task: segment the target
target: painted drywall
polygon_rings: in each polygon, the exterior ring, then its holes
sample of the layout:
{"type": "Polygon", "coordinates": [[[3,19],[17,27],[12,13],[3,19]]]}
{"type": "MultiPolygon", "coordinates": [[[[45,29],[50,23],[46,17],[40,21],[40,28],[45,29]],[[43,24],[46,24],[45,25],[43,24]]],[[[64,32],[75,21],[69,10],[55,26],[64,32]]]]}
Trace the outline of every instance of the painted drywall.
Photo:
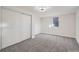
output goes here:
{"type": "Polygon", "coordinates": [[[75,13],[70,13],[72,14],[67,14],[58,16],[59,18],[59,27],[55,27],[49,28],[49,24],[50,26],[51,22],[53,22],[52,19],[53,21],[53,16],[51,17],[42,17],[41,20],[41,33],[44,33],[56,35],[65,36],[75,38],[75,33],[76,35],[75,30],[75,13]]]}
{"type": "Polygon", "coordinates": [[[79,8],[76,13],[76,38],[79,45],[79,8]]]}
{"type": "Polygon", "coordinates": [[[33,38],[38,34],[40,33],[40,17],[35,15],[33,15],[32,20],[32,38],[33,38]]]}
{"type": "Polygon", "coordinates": [[[2,44],[1,39],[1,27],[2,29],[1,24],[1,6],[0,8],[0,51],[1,49],[1,42],[2,44]]]}

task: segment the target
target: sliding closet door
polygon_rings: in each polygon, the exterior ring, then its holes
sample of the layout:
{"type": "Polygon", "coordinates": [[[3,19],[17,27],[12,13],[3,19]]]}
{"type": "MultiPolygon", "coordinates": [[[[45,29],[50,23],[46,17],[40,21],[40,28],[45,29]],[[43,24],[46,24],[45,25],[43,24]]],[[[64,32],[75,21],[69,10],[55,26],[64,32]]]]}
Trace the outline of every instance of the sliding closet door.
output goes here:
{"type": "Polygon", "coordinates": [[[1,51],[1,47],[2,43],[1,45],[2,41],[1,43],[2,37],[1,32],[2,26],[1,25],[2,21],[1,16],[1,6],[0,9],[0,49],[1,51]]]}
{"type": "Polygon", "coordinates": [[[6,47],[14,44],[24,40],[30,38],[30,34],[31,36],[30,32],[31,26],[30,28],[31,24],[31,16],[23,14],[22,13],[11,10],[5,9],[3,7],[2,11],[3,15],[2,19],[3,17],[3,23],[4,25],[2,35],[2,48],[5,48],[6,47]]]}

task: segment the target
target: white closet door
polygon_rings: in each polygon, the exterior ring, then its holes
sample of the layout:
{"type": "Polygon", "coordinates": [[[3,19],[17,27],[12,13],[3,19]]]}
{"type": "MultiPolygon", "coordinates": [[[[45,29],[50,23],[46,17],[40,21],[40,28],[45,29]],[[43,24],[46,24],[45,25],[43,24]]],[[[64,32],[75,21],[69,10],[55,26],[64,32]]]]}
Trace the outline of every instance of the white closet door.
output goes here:
{"type": "Polygon", "coordinates": [[[22,14],[23,13],[19,13],[11,10],[6,9],[2,9],[3,17],[3,23],[4,27],[3,25],[2,39],[2,48],[5,48],[6,47],[14,44],[24,40],[30,38],[30,31],[31,17],[30,16],[22,14]]]}
{"type": "Polygon", "coordinates": [[[2,46],[1,42],[2,44],[1,39],[2,41],[1,35],[2,37],[1,32],[2,26],[1,25],[2,21],[1,16],[1,6],[0,9],[0,51],[1,49],[1,44],[2,46]]]}

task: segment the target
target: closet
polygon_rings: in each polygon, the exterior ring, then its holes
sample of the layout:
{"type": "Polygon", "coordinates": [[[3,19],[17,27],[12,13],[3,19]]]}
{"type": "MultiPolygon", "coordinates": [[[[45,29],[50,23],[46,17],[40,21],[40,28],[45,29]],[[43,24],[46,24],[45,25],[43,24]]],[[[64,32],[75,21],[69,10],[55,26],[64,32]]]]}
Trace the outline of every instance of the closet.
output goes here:
{"type": "Polygon", "coordinates": [[[18,11],[11,9],[10,9],[3,7],[2,10],[2,48],[4,48],[17,43],[27,39],[31,38],[31,34],[32,30],[31,32],[31,27],[32,21],[31,23],[32,19],[31,18],[32,16],[17,10],[18,11]]]}

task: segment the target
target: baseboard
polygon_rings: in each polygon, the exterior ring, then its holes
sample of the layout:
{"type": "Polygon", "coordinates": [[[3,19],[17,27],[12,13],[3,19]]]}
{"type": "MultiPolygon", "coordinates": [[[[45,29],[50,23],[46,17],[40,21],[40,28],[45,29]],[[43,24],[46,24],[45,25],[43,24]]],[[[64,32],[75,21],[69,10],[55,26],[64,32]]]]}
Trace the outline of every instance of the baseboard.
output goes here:
{"type": "Polygon", "coordinates": [[[37,33],[37,34],[32,35],[32,38],[34,38],[41,33],[37,33]]]}
{"type": "Polygon", "coordinates": [[[32,35],[32,38],[35,38],[35,35],[32,35]]]}
{"type": "Polygon", "coordinates": [[[79,40],[76,39],[78,44],[79,46],[79,40]]]}
{"type": "Polygon", "coordinates": [[[64,37],[69,38],[76,39],[76,38],[65,36],[59,35],[51,34],[45,33],[41,33],[39,34],[44,34],[56,36],[64,37]]]}
{"type": "Polygon", "coordinates": [[[11,46],[13,46],[25,41],[26,40],[32,39],[30,38],[24,40],[11,45],[1,49],[0,52],[2,52],[2,50],[7,48],[11,46]]]}

